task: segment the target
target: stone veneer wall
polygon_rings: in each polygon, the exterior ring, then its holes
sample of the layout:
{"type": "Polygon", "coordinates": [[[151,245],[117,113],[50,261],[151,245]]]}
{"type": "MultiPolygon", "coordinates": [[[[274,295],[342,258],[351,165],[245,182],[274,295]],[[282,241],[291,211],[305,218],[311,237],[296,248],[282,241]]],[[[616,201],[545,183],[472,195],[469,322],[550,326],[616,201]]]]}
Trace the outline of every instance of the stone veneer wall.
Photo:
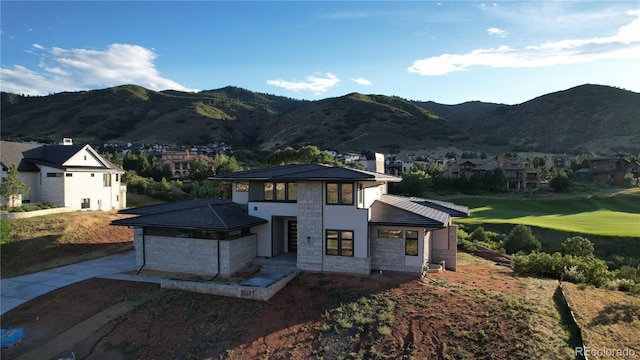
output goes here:
{"type": "MultiPolygon", "coordinates": [[[[161,271],[178,272],[206,275],[218,275],[218,241],[201,239],[152,236],[147,236],[144,236],[144,258],[145,268],[161,271]]],[[[135,252],[139,252],[138,247],[135,252]]]]}
{"type": "Polygon", "coordinates": [[[298,269],[306,271],[323,271],[323,225],[322,221],[323,217],[323,186],[322,182],[297,182],[297,193],[298,214],[297,219],[298,242],[297,255],[297,265],[298,269]]]}
{"type": "Polygon", "coordinates": [[[337,256],[326,256],[325,254],[323,268],[324,272],[329,272],[353,274],[369,275],[371,271],[371,264],[369,258],[361,258],[337,256]]]}
{"type": "Polygon", "coordinates": [[[247,266],[256,257],[257,253],[256,234],[252,234],[244,237],[231,240],[220,241],[220,274],[223,276],[229,276],[247,266]]]}
{"type": "Polygon", "coordinates": [[[371,268],[377,270],[382,270],[404,272],[420,274],[423,272],[422,266],[410,266],[406,265],[405,244],[405,239],[384,239],[375,237],[371,237],[371,268]]]}

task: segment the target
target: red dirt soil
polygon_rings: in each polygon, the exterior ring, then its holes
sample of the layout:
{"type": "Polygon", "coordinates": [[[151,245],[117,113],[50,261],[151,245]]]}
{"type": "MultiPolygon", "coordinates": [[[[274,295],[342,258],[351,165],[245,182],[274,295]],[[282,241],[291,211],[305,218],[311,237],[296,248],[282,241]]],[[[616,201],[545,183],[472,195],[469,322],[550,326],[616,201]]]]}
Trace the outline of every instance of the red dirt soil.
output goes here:
{"type": "Polygon", "coordinates": [[[68,357],[73,352],[79,359],[177,359],[192,358],[267,359],[330,358],[401,358],[405,356],[434,359],[471,358],[528,358],[534,355],[525,352],[522,345],[508,339],[526,339],[528,334],[526,309],[516,308],[508,302],[511,298],[523,300],[525,291],[509,269],[503,266],[480,264],[469,264],[459,267],[459,271],[434,274],[421,280],[405,275],[386,273],[364,277],[302,273],[268,302],[213,296],[161,289],[158,285],[101,279],[92,279],[54,291],[19,307],[2,316],[2,326],[23,327],[25,338],[12,348],[2,349],[2,359],[26,358],[35,354],[51,358],[68,357]],[[380,305],[389,305],[389,330],[379,321],[371,321],[349,328],[339,327],[343,304],[360,304],[354,307],[366,308],[364,300],[373,302],[371,317],[375,317],[380,305]],[[78,337],[76,329],[94,329],[78,337]]]}

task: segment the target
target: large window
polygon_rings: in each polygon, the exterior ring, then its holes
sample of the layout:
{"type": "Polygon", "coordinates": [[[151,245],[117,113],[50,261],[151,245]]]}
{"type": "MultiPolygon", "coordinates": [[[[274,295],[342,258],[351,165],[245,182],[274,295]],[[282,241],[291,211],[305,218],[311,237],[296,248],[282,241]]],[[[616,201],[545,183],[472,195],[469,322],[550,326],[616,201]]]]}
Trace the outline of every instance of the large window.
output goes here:
{"type": "Polygon", "coordinates": [[[271,201],[286,202],[290,201],[293,202],[297,200],[297,186],[295,182],[264,182],[264,201],[271,201]]]}
{"type": "Polygon", "coordinates": [[[103,174],[103,187],[111,187],[111,174],[103,174]]]}
{"type": "Polygon", "coordinates": [[[353,231],[343,230],[326,230],[326,255],[354,257],[354,248],[353,231]]]}
{"type": "Polygon", "coordinates": [[[250,234],[250,228],[245,228],[228,231],[200,230],[175,228],[166,228],[144,227],[144,235],[168,237],[189,238],[217,240],[229,240],[245,236],[250,234]]]}
{"type": "Polygon", "coordinates": [[[354,205],[354,187],[353,183],[330,183],[332,182],[326,184],[326,203],[332,205],[354,205]]]}
{"type": "Polygon", "coordinates": [[[406,230],[405,233],[405,255],[410,256],[418,256],[418,232],[416,231],[410,230],[406,230]]]}

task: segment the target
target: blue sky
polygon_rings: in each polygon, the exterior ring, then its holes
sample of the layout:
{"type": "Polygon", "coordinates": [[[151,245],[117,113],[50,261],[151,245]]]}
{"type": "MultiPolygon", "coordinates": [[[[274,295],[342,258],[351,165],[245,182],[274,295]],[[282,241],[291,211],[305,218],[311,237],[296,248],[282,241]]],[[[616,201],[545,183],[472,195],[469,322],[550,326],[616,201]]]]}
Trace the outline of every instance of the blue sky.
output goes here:
{"type": "Polygon", "coordinates": [[[393,95],[408,99],[453,104],[476,100],[512,104],[520,103],[544,94],[588,83],[615,86],[640,93],[640,2],[583,1],[409,2],[334,2],[208,1],[182,2],[158,1],[91,1],[43,2],[2,0],[1,7],[1,55],[0,90],[22,94],[43,95],[65,91],[98,89],[131,83],[155,90],[173,89],[188,91],[210,90],[230,85],[293,98],[315,100],[353,93],[393,95]]]}

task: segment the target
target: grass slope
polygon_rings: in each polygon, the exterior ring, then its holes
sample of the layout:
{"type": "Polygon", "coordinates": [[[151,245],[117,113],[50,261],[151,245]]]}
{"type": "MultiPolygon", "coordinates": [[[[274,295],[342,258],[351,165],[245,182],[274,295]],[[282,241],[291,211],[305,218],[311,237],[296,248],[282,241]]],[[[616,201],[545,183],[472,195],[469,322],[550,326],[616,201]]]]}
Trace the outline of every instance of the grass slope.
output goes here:
{"type": "Polygon", "coordinates": [[[521,224],[564,231],[598,235],[613,236],[640,237],[640,192],[636,191],[604,197],[594,195],[583,197],[542,199],[475,197],[459,198],[454,201],[470,208],[471,217],[458,222],[471,224],[486,223],[498,223],[521,224]]]}

